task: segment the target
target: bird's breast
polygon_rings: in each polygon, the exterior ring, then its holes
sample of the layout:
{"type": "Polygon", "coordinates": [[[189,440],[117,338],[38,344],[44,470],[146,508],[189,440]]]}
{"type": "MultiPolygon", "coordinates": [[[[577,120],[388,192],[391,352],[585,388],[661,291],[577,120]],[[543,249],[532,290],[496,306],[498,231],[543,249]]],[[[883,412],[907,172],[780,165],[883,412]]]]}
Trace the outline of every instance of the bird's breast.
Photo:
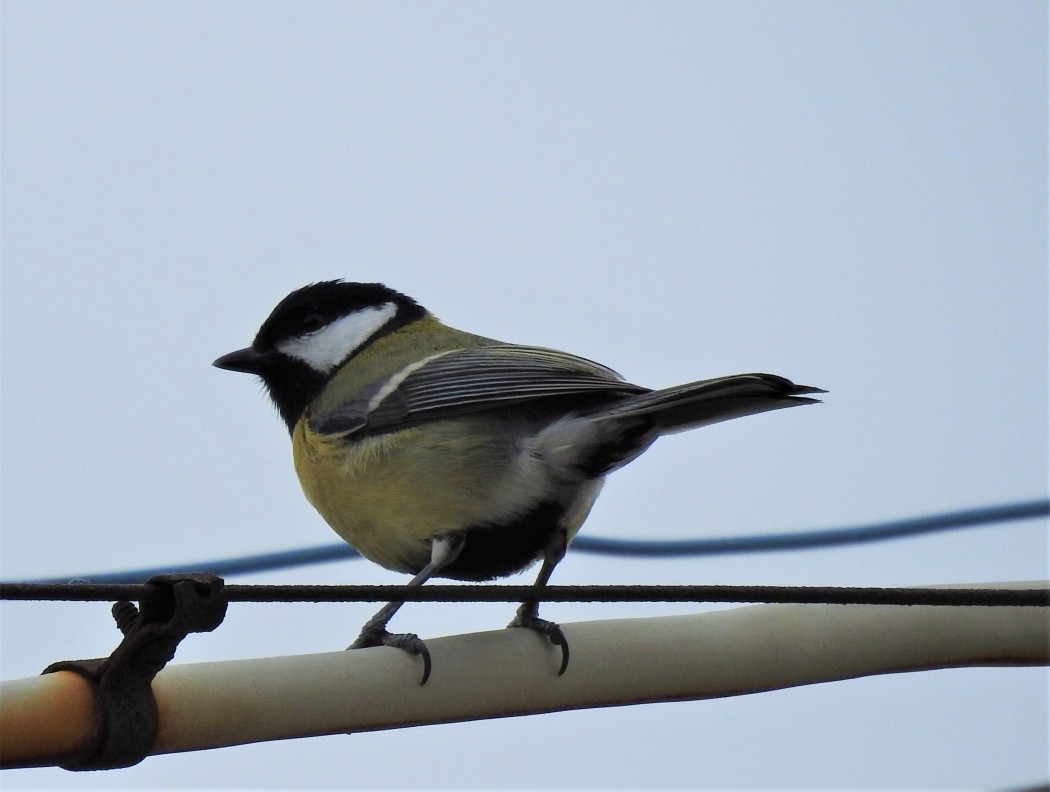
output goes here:
{"type": "Polygon", "coordinates": [[[562,495],[543,462],[528,453],[526,439],[492,420],[477,417],[444,421],[349,441],[312,432],[305,421],[298,422],[292,437],[295,468],[307,499],[343,539],[373,562],[397,571],[416,572],[429,560],[429,540],[439,534],[485,526],[489,528],[514,525],[541,506],[551,513],[550,502],[561,503],[562,495]]]}

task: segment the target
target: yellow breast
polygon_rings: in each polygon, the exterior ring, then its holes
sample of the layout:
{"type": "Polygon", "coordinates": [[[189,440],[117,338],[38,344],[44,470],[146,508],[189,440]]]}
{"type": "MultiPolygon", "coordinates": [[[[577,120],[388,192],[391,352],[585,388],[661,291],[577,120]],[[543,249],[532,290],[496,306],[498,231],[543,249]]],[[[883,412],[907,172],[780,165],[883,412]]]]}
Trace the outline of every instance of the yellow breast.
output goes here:
{"type": "Polygon", "coordinates": [[[503,433],[488,431],[483,418],[449,420],[428,424],[425,430],[413,428],[350,442],[312,432],[303,420],[295,428],[292,439],[295,468],[306,497],[330,525],[342,538],[367,558],[387,568],[407,572],[417,571],[429,558],[428,539],[439,534],[504,519],[514,514],[517,500],[524,504],[529,496],[503,433]],[[506,492],[521,494],[508,501],[506,492]]]}

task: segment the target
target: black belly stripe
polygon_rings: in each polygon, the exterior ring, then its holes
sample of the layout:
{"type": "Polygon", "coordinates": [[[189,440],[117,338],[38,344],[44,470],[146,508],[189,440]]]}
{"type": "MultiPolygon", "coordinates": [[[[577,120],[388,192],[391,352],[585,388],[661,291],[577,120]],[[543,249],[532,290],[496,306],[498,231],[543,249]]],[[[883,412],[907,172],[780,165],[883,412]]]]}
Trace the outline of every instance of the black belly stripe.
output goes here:
{"type": "Polygon", "coordinates": [[[438,573],[438,577],[472,581],[483,581],[506,576],[525,569],[538,559],[558,528],[565,511],[564,506],[550,502],[541,505],[516,521],[506,523],[477,525],[466,529],[464,546],[458,558],[438,573]]]}

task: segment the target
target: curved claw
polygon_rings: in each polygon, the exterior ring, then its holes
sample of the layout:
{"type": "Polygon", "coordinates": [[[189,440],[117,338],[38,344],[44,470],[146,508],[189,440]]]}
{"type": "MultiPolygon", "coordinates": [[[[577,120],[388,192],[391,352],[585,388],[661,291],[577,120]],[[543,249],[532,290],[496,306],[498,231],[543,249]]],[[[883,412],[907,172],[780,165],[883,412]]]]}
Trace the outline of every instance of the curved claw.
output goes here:
{"type": "Polygon", "coordinates": [[[425,685],[430,677],[432,668],[431,654],[425,643],[415,634],[410,633],[398,634],[393,634],[385,630],[378,631],[370,629],[366,626],[356,640],[348,648],[349,650],[379,646],[387,646],[400,649],[414,655],[421,657],[424,666],[420,686],[425,685]]]}
{"type": "Polygon", "coordinates": [[[566,672],[569,662],[569,646],[566,638],[561,628],[557,623],[526,614],[520,614],[507,626],[511,628],[527,628],[544,636],[553,644],[561,649],[562,655],[562,660],[557,676],[562,676],[566,672]]]}
{"type": "Polygon", "coordinates": [[[431,655],[425,643],[414,634],[409,633],[392,635],[388,633],[387,636],[392,640],[385,645],[401,649],[422,658],[424,667],[423,672],[419,685],[424,686],[431,675],[432,665],[431,655]]]}
{"type": "Polygon", "coordinates": [[[561,648],[562,654],[562,661],[557,676],[562,676],[566,672],[569,662],[569,645],[560,626],[554,624],[554,630],[547,635],[553,644],[561,648]]]}

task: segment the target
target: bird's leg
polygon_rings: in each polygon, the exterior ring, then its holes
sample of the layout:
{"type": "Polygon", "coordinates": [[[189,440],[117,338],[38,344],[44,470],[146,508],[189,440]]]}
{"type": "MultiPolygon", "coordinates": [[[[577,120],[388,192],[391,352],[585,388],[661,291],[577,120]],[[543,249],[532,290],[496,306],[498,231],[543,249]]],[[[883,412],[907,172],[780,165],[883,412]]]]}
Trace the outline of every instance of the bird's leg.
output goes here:
{"type": "MultiPolygon", "coordinates": [[[[431,673],[431,656],[425,644],[417,635],[411,633],[393,634],[387,630],[387,624],[404,603],[404,601],[392,601],[383,606],[376,614],[365,623],[358,637],[348,649],[356,649],[383,645],[405,650],[422,658],[424,667],[420,685],[425,685],[431,673]]],[[[431,558],[427,565],[409,581],[408,586],[420,586],[457,558],[463,547],[466,538],[461,533],[453,532],[436,536],[431,542],[431,558]]]]}
{"type": "Polygon", "coordinates": [[[564,529],[558,529],[545,549],[543,561],[538,575],[533,587],[534,594],[523,601],[509,627],[521,627],[531,629],[546,637],[555,645],[561,648],[562,660],[558,675],[563,675],[567,669],[569,658],[569,646],[561,628],[558,624],[538,617],[538,607],[541,596],[556,566],[565,556],[568,544],[568,538],[564,529]]]}

